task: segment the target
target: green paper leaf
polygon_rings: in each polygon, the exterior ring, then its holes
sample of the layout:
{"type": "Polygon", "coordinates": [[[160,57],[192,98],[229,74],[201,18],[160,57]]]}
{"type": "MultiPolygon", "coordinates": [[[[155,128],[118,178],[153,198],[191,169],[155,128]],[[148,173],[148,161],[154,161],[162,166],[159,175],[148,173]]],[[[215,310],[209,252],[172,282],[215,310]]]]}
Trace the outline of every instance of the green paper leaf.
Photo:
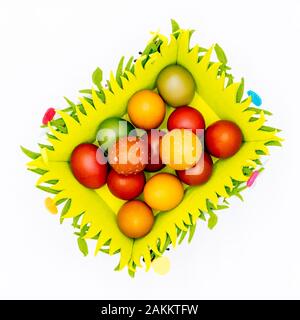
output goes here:
{"type": "MultiPolygon", "coordinates": [[[[68,107],[61,110],[64,112],[72,112],[73,110],[73,108],[72,107],[68,107]]],[[[47,127],[45,126],[44,126],[42,127],[47,127]]]]}
{"type": "Polygon", "coordinates": [[[57,202],[56,205],[58,205],[66,201],[67,201],[64,205],[64,206],[61,212],[60,219],[60,224],[62,224],[64,220],[64,216],[68,211],[70,207],[71,203],[71,199],[65,199],[67,198],[63,199],[62,199],[57,202]]]}
{"type": "Polygon", "coordinates": [[[52,189],[53,188],[42,186],[37,186],[37,188],[46,192],[53,194],[58,194],[60,191],[52,189]]]}
{"type": "Polygon", "coordinates": [[[244,166],[243,171],[244,175],[249,176],[251,175],[254,169],[253,168],[245,167],[244,166]]]}
{"type": "Polygon", "coordinates": [[[277,141],[270,141],[264,144],[267,146],[280,146],[281,147],[282,146],[281,142],[277,141]]]}
{"type": "Polygon", "coordinates": [[[58,138],[57,138],[53,135],[49,133],[46,133],[47,137],[54,140],[58,140],[58,138]]]}
{"type": "Polygon", "coordinates": [[[119,62],[116,73],[116,80],[120,86],[121,88],[122,86],[122,82],[121,77],[123,73],[123,66],[125,57],[123,56],[122,56],[119,62]]]}
{"type": "Polygon", "coordinates": [[[206,221],[206,218],[204,213],[202,212],[201,211],[199,218],[204,221],[206,221]]]}
{"type": "Polygon", "coordinates": [[[230,74],[228,74],[227,77],[228,79],[226,87],[227,87],[233,83],[234,79],[234,77],[230,74]]]}
{"type": "Polygon", "coordinates": [[[61,216],[63,216],[69,211],[71,204],[72,200],[70,199],[68,199],[63,208],[61,214],[61,216]]]}
{"type": "Polygon", "coordinates": [[[216,209],[217,210],[223,210],[229,208],[229,206],[225,205],[218,205],[216,209]]]}
{"type": "Polygon", "coordinates": [[[92,90],[90,89],[83,89],[79,90],[80,93],[87,94],[91,95],[92,94],[92,90]]]}
{"type": "Polygon", "coordinates": [[[81,238],[78,238],[77,240],[78,246],[80,250],[83,254],[85,256],[89,255],[88,254],[88,248],[86,240],[81,238]]]}
{"type": "MultiPolygon", "coordinates": [[[[100,251],[104,253],[109,254],[109,249],[105,249],[101,248],[100,251]]],[[[115,267],[118,268],[119,268],[119,266],[115,267]]],[[[116,272],[118,269],[115,269],[116,272]]]]}
{"type": "Polygon", "coordinates": [[[105,99],[106,99],[105,95],[102,89],[101,90],[96,92],[98,97],[99,97],[102,102],[105,103],[105,99]]]}
{"type": "Polygon", "coordinates": [[[166,252],[165,251],[171,243],[171,241],[169,236],[168,234],[164,245],[163,248],[160,248],[160,252],[162,253],[166,252]]]}
{"type": "Polygon", "coordinates": [[[149,55],[151,51],[156,50],[157,46],[156,48],[155,41],[156,41],[158,37],[156,35],[147,45],[144,50],[143,49],[142,55],[147,55],[145,56],[149,55]]]}
{"type": "Polygon", "coordinates": [[[209,215],[208,226],[209,229],[213,229],[216,225],[218,221],[218,218],[216,214],[215,214],[211,211],[210,210],[209,215]]]}
{"type": "Polygon", "coordinates": [[[134,58],[135,57],[131,56],[126,65],[125,68],[126,71],[130,71],[132,63],[134,59],[134,58]]]}
{"type": "Polygon", "coordinates": [[[29,150],[22,146],[20,146],[21,149],[24,154],[30,158],[34,160],[35,159],[36,159],[42,155],[39,153],[34,152],[29,150]]]}
{"type": "Polygon", "coordinates": [[[201,47],[199,47],[199,52],[207,52],[208,50],[208,49],[201,47]]]}
{"type": "Polygon", "coordinates": [[[89,229],[89,227],[87,223],[86,225],[85,225],[81,228],[80,235],[82,237],[84,237],[89,229]]]}
{"type": "Polygon", "coordinates": [[[28,170],[37,174],[42,175],[46,173],[48,171],[39,168],[35,168],[35,169],[28,168],[28,170]]]}
{"type": "Polygon", "coordinates": [[[178,244],[179,243],[180,245],[186,236],[187,234],[187,231],[182,231],[181,234],[178,244]]]}
{"type": "Polygon", "coordinates": [[[268,132],[272,132],[277,131],[277,132],[281,131],[277,129],[269,126],[262,126],[259,130],[268,132]]]}
{"type": "Polygon", "coordinates": [[[45,183],[54,185],[58,183],[59,180],[53,179],[54,180],[49,180],[45,182],[45,183]]]}
{"type": "Polygon", "coordinates": [[[58,127],[59,126],[65,126],[65,123],[63,119],[61,118],[57,118],[59,119],[51,120],[50,124],[51,122],[51,125],[58,127]]]}
{"type": "Polygon", "coordinates": [[[242,201],[244,201],[244,199],[240,193],[237,193],[233,195],[237,197],[242,201]]]}
{"type": "Polygon", "coordinates": [[[189,40],[190,40],[195,31],[194,29],[187,30],[189,31],[189,40]]]}
{"type": "Polygon", "coordinates": [[[173,33],[177,32],[180,28],[179,24],[173,19],[171,19],[172,33],[173,33]]]}
{"type": "Polygon", "coordinates": [[[75,217],[74,216],[72,226],[75,228],[80,229],[80,225],[78,224],[79,220],[81,217],[81,215],[79,215],[75,217]]]}
{"type": "Polygon", "coordinates": [[[249,120],[249,122],[254,122],[260,119],[257,117],[251,117],[249,120]]]}
{"type": "Polygon", "coordinates": [[[246,108],[248,109],[246,110],[253,111],[257,114],[258,114],[262,113],[260,112],[263,111],[265,115],[273,116],[271,115],[273,114],[269,111],[263,109],[252,107],[248,107],[250,108],[246,108]]]}
{"type": "Polygon", "coordinates": [[[189,229],[189,233],[188,242],[190,243],[195,233],[196,228],[196,224],[192,224],[194,225],[191,225],[189,229]]]}
{"type": "Polygon", "coordinates": [[[134,263],[133,264],[133,269],[135,270],[132,270],[128,268],[128,273],[130,277],[134,278],[135,276],[136,267],[134,263]]]}
{"type": "MultiPolygon", "coordinates": [[[[64,98],[69,105],[73,110],[74,112],[76,109],[76,104],[71,101],[71,100],[64,96],[64,98]]],[[[65,109],[62,111],[66,111],[66,109],[65,109]]]]}
{"type": "MultiPolygon", "coordinates": [[[[92,99],[88,97],[84,96],[83,99],[87,101],[89,104],[93,105],[93,99],[92,99]]],[[[86,112],[82,104],[82,107],[84,111],[85,115],[86,113],[86,112]]]]}
{"type": "Polygon", "coordinates": [[[221,47],[217,44],[216,44],[214,48],[218,59],[220,62],[226,65],[227,63],[227,58],[225,53],[221,47]]]}
{"type": "Polygon", "coordinates": [[[240,103],[242,99],[244,92],[244,78],[242,78],[241,81],[240,85],[238,89],[236,97],[236,101],[240,103]]]}
{"type": "Polygon", "coordinates": [[[111,85],[109,80],[106,80],[106,82],[108,89],[112,92],[113,92],[112,89],[111,85]]]}
{"type": "Polygon", "coordinates": [[[52,151],[54,150],[53,146],[49,145],[47,145],[39,143],[40,144],[38,144],[40,148],[45,148],[52,151]]]}
{"type": "Polygon", "coordinates": [[[65,202],[66,200],[67,202],[67,198],[63,198],[63,199],[58,200],[56,203],[57,206],[65,202]]]}
{"type": "Polygon", "coordinates": [[[100,89],[102,88],[101,82],[102,82],[103,73],[101,69],[98,66],[93,73],[92,76],[92,80],[95,85],[100,89]]]}
{"type": "Polygon", "coordinates": [[[257,159],[253,161],[255,162],[255,163],[259,165],[262,165],[262,162],[258,159],[257,159]]]}

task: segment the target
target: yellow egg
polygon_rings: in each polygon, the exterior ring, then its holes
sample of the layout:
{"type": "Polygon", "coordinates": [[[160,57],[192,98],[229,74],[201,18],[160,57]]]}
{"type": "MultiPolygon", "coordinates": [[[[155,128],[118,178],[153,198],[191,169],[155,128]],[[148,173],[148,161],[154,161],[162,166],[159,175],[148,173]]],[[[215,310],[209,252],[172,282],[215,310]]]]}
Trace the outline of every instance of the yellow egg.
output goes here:
{"type": "Polygon", "coordinates": [[[175,176],[171,174],[165,173],[159,173],[150,178],[147,182],[144,188],[144,200],[149,206],[155,210],[164,211],[170,210],[176,207],[181,201],[184,195],[184,191],[183,186],[179,179],[175,176]]]}
{"type": "Polygon", "coordinates": [[[151,265],[152,265],[153,270],[158,274],[163,275],[167,274],[170,270],[170,261],[168,257],[162,256],[164,257],[159,257],[154,260],[151,265]]]}
{"type": "Polygon", "coordinates": [[[200,140],[191,130],[179,129],[174,129],[169,132],[162,138],[162,142],[160,148],[160,156],[163,163],[168,165],[171,168],[175,170],[184,170],[188,169],[192,167],[197,163],[201,156],[203,150],[202,145],[200,140]]]}

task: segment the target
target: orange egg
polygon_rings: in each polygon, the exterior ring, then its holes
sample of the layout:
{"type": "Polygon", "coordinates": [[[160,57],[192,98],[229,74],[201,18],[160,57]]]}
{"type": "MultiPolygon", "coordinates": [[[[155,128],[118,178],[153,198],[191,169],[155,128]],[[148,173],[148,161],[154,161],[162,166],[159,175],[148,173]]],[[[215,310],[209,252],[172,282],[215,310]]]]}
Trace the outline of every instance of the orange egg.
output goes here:
{"type": "Polygon", "coordinates": [[[120,231],[128,237],[133,238],[140,238],[144,236],[150,232],[154,223],[154,216],[151,210],[148,205],[143,202],[139,200],[133,200],[124,204],[120,209],[117,216],[117,221],[120,231]]]}
{"type": "Polygon", "coordinates": [[[130,99],[128,104],[128,108],[127,112],[131,121],[136,127],[147,130],[157,128],[163,122],[166,110],[165,104],[162,98],[156,93],[150,90],[143,90],[134,94],[130,99]]]}
{"type": "Polygon", "coordinates": [[[177,177],[171,174],[165,173],[159,173],[150,178],[146,184],[144,188],[144,199],[147,204],[152,208],[156,210],[163,211],[171,210],[177,206],[181,201],[183,199],[184,193],[183,185],[177,177]]]}
{"type": "Polygon", "coordinates": [[[197,163],[201,156],[203,150],[202,145],[200,140],[191,130],[181,129],[174,129],[169,132],[163,136],[162,141],[160,147],[160,156],[164,164],[166,164],[171,168],[175,170],[184,170],[188,169],[192,167],[197,163]]]}

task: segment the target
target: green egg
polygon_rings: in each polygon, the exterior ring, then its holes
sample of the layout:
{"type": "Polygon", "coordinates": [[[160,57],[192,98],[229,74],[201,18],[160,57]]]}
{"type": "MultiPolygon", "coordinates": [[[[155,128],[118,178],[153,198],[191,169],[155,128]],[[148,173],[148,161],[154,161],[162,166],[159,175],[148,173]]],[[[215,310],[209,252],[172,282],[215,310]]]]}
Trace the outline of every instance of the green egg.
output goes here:
{"type": "Polygon", "coordinates": [[[97,136],[97,140],[101,148],[105,151],[119,138],[131,135],[135,135],[135,129],[133,125],[129,122],[121,118],[117,117],[113,117],[105,120],[101,123],[98,129],[97,136]]]}
{"type": "Polygon", "coordinates": [[[195,92],[195,83],[193,78],[190,72],[183,67],[179,65],[170,65],[163,69],[158,76],[157,81],[157,88],[161,96],[165,101],[169,105],[173,107],[188,105],[192,100],[194,96],[195,92]]]}

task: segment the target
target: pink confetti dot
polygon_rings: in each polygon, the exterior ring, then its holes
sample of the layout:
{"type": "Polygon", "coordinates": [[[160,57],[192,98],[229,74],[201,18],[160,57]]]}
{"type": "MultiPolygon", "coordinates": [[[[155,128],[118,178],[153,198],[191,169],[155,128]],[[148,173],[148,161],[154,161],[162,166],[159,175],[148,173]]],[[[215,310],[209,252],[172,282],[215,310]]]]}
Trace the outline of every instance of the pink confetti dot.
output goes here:
{"type": "Polygon", "coordinates": [[[55,113],[56,113],[54,108],[48,108],[43,117],[42,122],[45,125],[49,124],[47,123],[54,119],[55,113]]]}
{"type": "Polygon", "coordinates": [[[254,171],[250,177],[247,182],[247,187],[251,187],[254,183],[259,174],[259,171],[254,171]]]}

